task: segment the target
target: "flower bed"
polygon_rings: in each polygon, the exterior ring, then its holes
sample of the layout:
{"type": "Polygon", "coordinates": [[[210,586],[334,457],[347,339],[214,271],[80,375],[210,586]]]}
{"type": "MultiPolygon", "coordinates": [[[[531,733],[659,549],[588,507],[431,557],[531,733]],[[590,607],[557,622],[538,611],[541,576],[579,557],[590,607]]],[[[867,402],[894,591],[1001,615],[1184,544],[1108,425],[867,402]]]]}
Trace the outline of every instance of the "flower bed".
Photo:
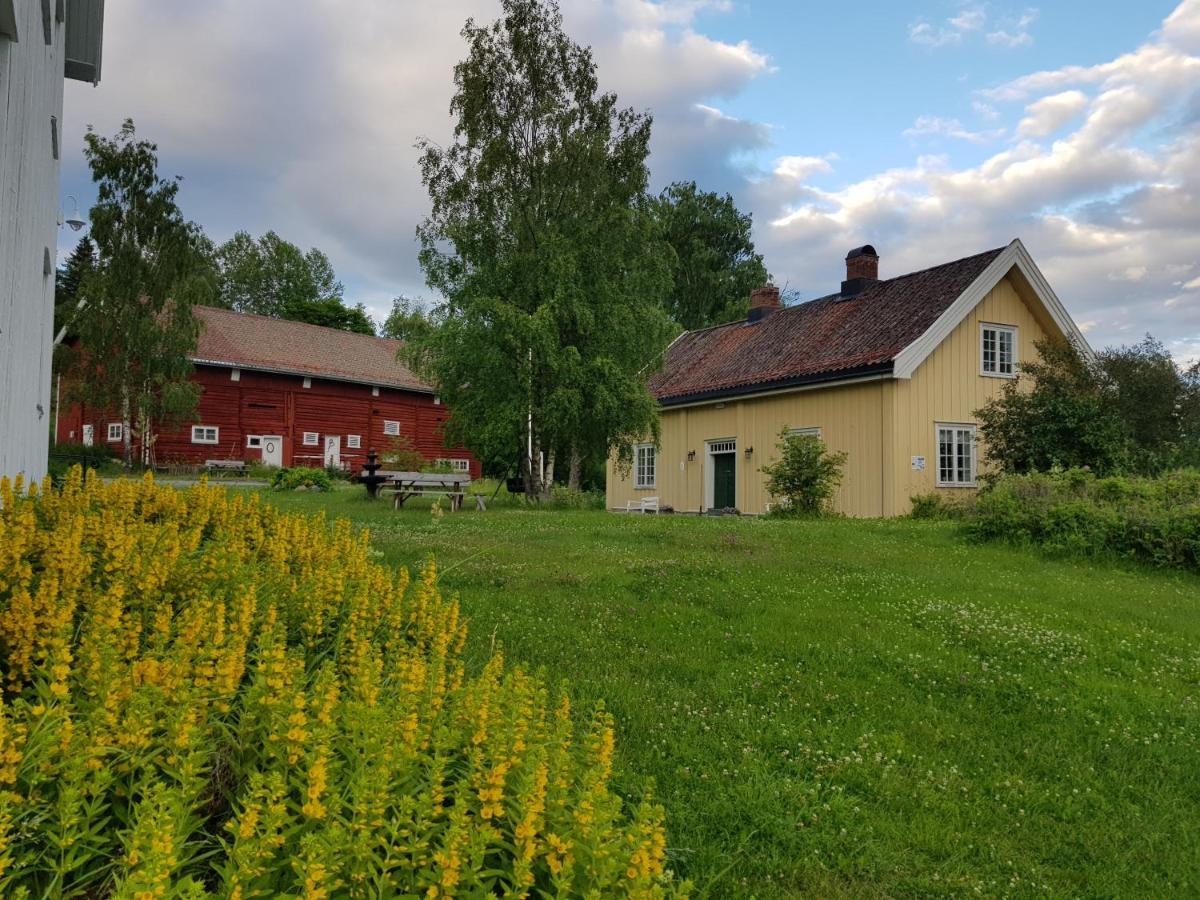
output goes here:
{"type": "Polygon", "coordinates": [[[202,484],[180,492],[146,480],[104,483],[75,469],[60,490],[30,491],[0,481],[0,671],[5,689],[0,711],[0,895],[68,894],[127,897],[424,896],[489,893],[666,896],[683,891],[666,874],[662,811],[647,799],[629,810],[609,787],[614,738],[609,718],[599,709],[582,735],[574,733],[568,698],[494,656],[476,678],[465,673],[461,653],[466,631],[456,603],[440,596],[432,561],[416,582],[371,562],[366,535],[318,517],[287,515],[250,497],[202,484]]]}

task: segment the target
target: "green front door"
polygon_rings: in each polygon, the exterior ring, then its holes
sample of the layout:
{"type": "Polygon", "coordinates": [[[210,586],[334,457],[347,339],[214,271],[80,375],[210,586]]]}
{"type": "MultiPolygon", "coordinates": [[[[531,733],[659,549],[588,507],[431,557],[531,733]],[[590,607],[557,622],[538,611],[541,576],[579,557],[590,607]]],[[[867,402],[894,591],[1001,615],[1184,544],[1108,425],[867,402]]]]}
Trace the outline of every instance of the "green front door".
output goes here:
{"type": "Polygon", "coordinates": [[[735,471],[736,453],[721,453],[713,456],[713,476],[714,480],[713,501],[713,507],[717,509],[732,508],[736,506],[736,478],[735,471]]]}

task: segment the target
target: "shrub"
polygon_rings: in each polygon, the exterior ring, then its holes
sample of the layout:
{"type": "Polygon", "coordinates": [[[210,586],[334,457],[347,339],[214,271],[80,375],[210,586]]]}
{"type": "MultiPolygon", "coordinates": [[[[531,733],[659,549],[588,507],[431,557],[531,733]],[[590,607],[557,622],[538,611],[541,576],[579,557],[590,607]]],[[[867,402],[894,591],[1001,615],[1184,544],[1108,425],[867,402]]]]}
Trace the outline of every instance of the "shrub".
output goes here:
{"type": "Polygon", "coordinates": [[[605,509],[605,496],[603,492],[575,490],[564,485],[556,484],[552,486],[549,501],[545,504],[548,508],[563,509],[605,509]]]}
{"type": "Polygon", "coordinates": [[[1001,477],[979,495],[968,527],[976,537],[1035,544],[1051,551],[1096,556],[1119,556],[1137,559],[1156,565],[1180,567],[1200,572],[1200,470],[1185,470],[1158,477],[1097,477],[1088,470],[1075,469],[1041,474],[1001,477]]]}
{"type": "Polygon", "coordinates": [[[937,492],[924,493],[910,497],[911,508],[910,517],[914,519],[941,520],[960,519],[969,514],[970,506],[973,497],[966,497],[951,499],[937,492]]]}
{"type": "Polygon", "coordinates": [[[608,895],[668,896],[684,890],[665,875],[662,811],[646,799],[627,809],[610,788],[614,728],[601,707],[576,735],[568,698],[494,655],[477,676],[468,676],[461,656],[467,631],[456,602],[441,597],[432,561],[418,580],[372,563],[366,534],[314,517],[287,515],[258,498],[201,483],[180,492],[145,480],[104,483],[75,469],[62,489],[29,493],[0,480],[0,896],[231,897],[301,896],[608,895]]]}
{"type": "Polygon", "coordinates": [[[424,457],[415,449],[412,439],[406,436],[398,436],[393,439],[383,451],[380,456],[380,461],[386,470],[403,471],[419,472],[427,463],[424,457]]]}
{"type": "Polygon", "coordinates": [[[763,466],[761,470],[767,476],[766,489],[775,500],[771,505],[771,516],[817,515],[828,512],[831,500],[842,478],[842,468],[847,458],[845,452],[829,452],[820,439],[810,435],[790,434],[785,430],[780,434],[779,457],[774,463],[763,466]]]}
{"type": "Polygon", "coordinates": [[[294,490],[300,488],[322,491],[329,491],[333,485],[327,470],[307,467],[299,466],[279,469],[271,475],[271,488],[278,490],[294,490]]]}

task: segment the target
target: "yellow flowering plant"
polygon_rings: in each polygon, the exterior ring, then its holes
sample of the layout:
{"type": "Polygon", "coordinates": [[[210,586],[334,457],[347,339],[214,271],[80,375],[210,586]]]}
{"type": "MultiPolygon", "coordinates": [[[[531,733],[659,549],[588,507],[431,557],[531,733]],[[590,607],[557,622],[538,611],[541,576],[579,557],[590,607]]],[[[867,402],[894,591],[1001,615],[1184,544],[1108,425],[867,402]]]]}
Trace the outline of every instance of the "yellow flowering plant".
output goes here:
{"type": "Polygon", "coordinates": [[[76,468],[59,488],[0,481],[0,896],[228,897],[681,896],[689,889],[667,870],[662,809],[647,800],[629,809],[610,788],[614,728],[603,708],[577,737],[567,697],[495,655],[477,676],[465,672],[462,654],[467,629],[455,600],[442,597],[432,560],[415,580],[372,562],[366,535],[341,522],[285,514],[255,497],[202,484],[180,491],[145,480],[104,483],[76,468]]]}

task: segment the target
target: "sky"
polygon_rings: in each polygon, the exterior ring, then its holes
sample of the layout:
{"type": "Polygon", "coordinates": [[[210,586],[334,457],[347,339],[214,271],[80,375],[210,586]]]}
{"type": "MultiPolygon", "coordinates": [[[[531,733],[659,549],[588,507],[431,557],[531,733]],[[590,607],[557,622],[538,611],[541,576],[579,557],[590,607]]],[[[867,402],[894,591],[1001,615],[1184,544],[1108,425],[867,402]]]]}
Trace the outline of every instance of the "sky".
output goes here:
{"type": "MultiPolygon", "coordinates": [[[[1022,239],[1094,348],[1134,342],[1151,332],[1182,361],[1200,360],[1200,1],[1054,0],[1036,4],[958,0],[835,3],[776,0],[561,0],[566,31],[593,49],[602,88],[654,119],[649,165],[654,190],[681,179],[731,196],[754,220],[754,239],[775,282],[800,299],[836,291],[848,249],[870,242],[879,250],[881,277],[891,277],[1022,239]]],[[[66,83],[63,190],[86,208],[96,195],[81,154],[86,125],[112,135],[126,116],[159,148],[161,173],[184,176],[179,205],[218,243],[242,228],[256,235],[268,230],[329,255],[352,303],[363,302],[380,322],[398,293],[433,300],[418,266],[415,227],[429,209],[413,146],[418,137],[451,140],[452,68],[466,53],[460,31],[466,18],[495,19],[499,0],[126,0],[106,6],[102,83],[66,83]]],[[[59,253],[64,259],[78,235],[63,230],[59,253]]]]}

